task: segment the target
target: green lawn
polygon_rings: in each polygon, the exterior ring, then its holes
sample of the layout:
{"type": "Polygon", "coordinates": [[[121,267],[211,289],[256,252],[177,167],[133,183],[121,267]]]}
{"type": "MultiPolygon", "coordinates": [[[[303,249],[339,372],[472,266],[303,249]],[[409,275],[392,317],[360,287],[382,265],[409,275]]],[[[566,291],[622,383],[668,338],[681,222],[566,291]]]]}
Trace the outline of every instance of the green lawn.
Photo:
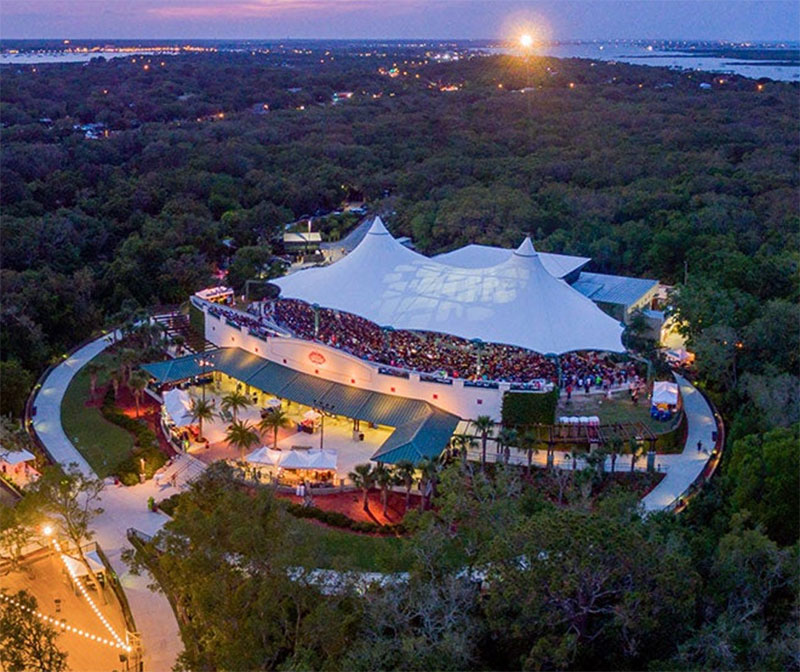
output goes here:
{"type": "Polygon", "coordinates": [[[313,528],[308,530],[318,545],[319,559],[319,566],[347,570],[391,572],[407,571],[411,563],[408,550],[408,543],[404,538],[361,535],[330,528],[297,518],[296,524],[313,528]]]}
{"type": "MultiPolygon", "coordinates": [[[[116,466],[130,455],[133,448],[133,438],[128,432],[106,420],[97,408],[84,406],[89,397],[90,378],[84,366],[72,380],[62,401],[61,414],[62,425],[66,434],[101,479],[111,474],[116,466]]],[[[113,357],[106,353],[102,353],[93,360],[110,368],[113,357]]],[[[107,374],[101,374],[98,378],[98,386],[103,384],[107,379],[107,374]]]]}
{"type": "Polygon", "coordinates": [[[599,416],[601,424],[609,424],[631,422],[642,422],[657,434],[668,432],[674,427],[674,422],[660,422],[650,417],[648,399],[640,399],[637,407],[633,404],[627,392],[615,394],[610,401],[600,394],[590,395],[588,399],[581,395],[574,395],[569,404],[566,403],[566,394],[562,393],[556,412],[556,416],[599,416]]]}

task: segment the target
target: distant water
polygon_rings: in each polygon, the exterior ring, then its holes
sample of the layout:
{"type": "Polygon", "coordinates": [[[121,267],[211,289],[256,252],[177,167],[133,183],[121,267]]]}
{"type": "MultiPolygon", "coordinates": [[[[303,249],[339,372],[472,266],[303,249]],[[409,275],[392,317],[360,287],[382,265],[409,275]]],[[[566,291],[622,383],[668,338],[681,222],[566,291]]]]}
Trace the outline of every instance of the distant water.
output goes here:
{"type": "MultiPolygon", "coordinates": [[[[627,42],[584,42],[556,44],[541,47],[533,50],[535,54],[560,58],[581,58],[602,61],[615,61],[633,64],[686,69],[719,73],[735,74],[756,79],[763,77],[785,81],[800,81],[800,62],[787,65],[779,65],[757,60],[745,60],[741,58],[722,58],[693,54],[689,51],[663,51],[653,47],[651,51],[646,45],[627,42]]],[[[519,51],[507,48],[478,49],[494,53],[519,53],[519,51]]]]}
{"type": "MultiPolygon", "coordinates": [[[[582,58],[603,61],[616,61],[633,64],[687,69],[720,73],[736,74],[756,79],[766,77],[776,80],[791,81],[800,81],[800,62],[785,65],[757,60],[747,60],[740,58],[723,58],[693,55],[690,51],[663,51],[654,46],[650,49],[642,43],[612,42],[583,42],[554,44],[534,49],[535,54],[560,58],[582,58]]],[[[133,57],[138,55],[161,56],[175,53],[142,48],[134,53],[122,53],[110,51],[82,52],[47,51],[43,52],[25,52],[16,54],[0,53],[0,65],[7,64],[29,65],[33,64],[86,62],[101,55],[107,59],[133,57]]],[[[520,53],[506,47],[481,47],[473,50],[487,53],[520,53]]],[[[239,50],[223,48],[219,50],[239,50]]]]}
{"type": "Polygon", "coordinates": [[[143,56],[151,56],[174,55],[174,52],[165,52],[142,49],[135,52],[127,53],[98,51],[94,52],[71,52],[57,51],[35,52],[24,52],[12,54],[6,52],[0,53],[0,65],[10,64],[29,65],[52,63],[76,63],[89,62],[92,58],[103,57],[107,59],[143,56]]]}

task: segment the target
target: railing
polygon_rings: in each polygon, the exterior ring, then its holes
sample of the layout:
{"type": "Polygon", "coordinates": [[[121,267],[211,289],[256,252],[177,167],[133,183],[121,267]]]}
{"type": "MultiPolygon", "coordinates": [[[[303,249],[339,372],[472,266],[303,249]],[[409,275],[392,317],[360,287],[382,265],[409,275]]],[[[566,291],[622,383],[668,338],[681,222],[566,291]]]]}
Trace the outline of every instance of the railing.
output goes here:
{"type": "Polygon", "coordinates": [[[141,658],[141,644],[134,617],[125,593],[118,576],[107,557],[101,546],[95,542],[93,542],[81,548],[84,549],[95,550],[102,563],[106,570],[106,574],[112,579],[109,583],[120,605],[123,615],[128,633],[138,646],[138,650],[134,647],[135,655],[141,658]]]}
{"type": "Polygon", "coordinates": [[[712,410],[715,419],[717,438],[710,457],[703,469],[697,477],[673,502],[668,508],[678,514],[686,509],[690,501],[714,475],[721,461],[726,439],[726,432],[723,419],[707,396],[697,389],[704,397],[712,410]]]}
{"type": "Polygon", "coordinates": [[[499,389],[499,382],[493,381],[476,380],[472,380],[464,379],[464,387],[470,387],[488,389],[499,389]]]}
{"type": "Polygon", "coordinates": [[[23,426],[29,437],[51,464],[58,462],[50,454],[46,446],[40,439],[33,426],[36,408],[34,402],[45,380],[54,369],[68,359],[75,352],[104,335],[114,334],[120,327],[115,327],[110,330],[105,329],[93,332],[90,336],[68,350],[66,354],[57,361],[52,362],[41,372],[26,401],[23,416],[23,426]]]}
{"type": "Polygon", "coordinates": [[[453,385],[453,379],[430,374],[420,373],[420,380],[423,382],[427,382],[439,384],[449,385],[453,385]]]}

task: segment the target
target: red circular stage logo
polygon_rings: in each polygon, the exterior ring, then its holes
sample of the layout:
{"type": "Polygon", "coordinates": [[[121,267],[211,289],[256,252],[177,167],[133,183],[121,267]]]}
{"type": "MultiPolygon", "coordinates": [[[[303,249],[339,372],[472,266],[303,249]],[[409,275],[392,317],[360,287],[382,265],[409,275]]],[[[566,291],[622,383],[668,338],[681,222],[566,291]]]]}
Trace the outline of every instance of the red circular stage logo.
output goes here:
{"type": "Polygon", "coordinates": [[[316,351],[313,351],[309,353],[308,357],[311,362],[315,364],[320,365],[325,363],[326,359],[324,355],[316,351]]]}

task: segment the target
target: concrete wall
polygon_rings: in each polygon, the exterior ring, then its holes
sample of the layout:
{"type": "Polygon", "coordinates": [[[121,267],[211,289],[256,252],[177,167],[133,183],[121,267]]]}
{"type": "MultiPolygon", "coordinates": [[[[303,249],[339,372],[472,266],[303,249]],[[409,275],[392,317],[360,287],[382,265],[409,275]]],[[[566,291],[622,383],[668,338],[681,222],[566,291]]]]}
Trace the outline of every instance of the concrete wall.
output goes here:
{"type": "Polygon", "coordinates": [[[205,314],[205,335],[207,340],[220,347],[239,347],[261,357],[304,373],[367,390],[422,400],[464,419],[473,419],[480,415],[487,415],[500,422],[503,393],[511,386],[501,383],[498,389],[465,387],[463,380],[454,380],[450,385],[420,380],[419,374],[412,373],[408,379],[379,373],[377,366],[325,345],[287,337],[264,338],[253,336],[245,329],[239,329],[228,324],[224,317],[218,318],[205,314]]]}

